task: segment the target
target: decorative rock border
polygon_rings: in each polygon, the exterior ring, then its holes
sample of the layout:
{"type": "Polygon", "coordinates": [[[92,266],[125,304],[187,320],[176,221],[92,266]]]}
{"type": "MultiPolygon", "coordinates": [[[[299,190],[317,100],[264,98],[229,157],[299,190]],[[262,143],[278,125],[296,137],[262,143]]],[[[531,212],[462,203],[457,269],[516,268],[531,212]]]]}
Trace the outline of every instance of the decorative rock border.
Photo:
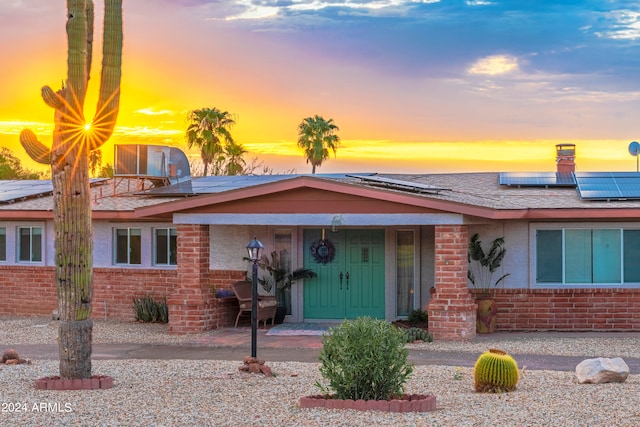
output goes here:
{"type": "Polygon", "coordinates": [[[106,389],[112,388],[114,383],[113,376],[94,375],[88,379],[63,379],[58,376],[45,377],[36,380],[35,385],[36,389],[41,390],[83,390],[106,389]]]}
{"type": "Polygon", "coordinates": [[[409,395],[405,394],[401,398],[388,400],[354,400],[348,399],[344,400],[340,399],[336,399],[331,396],[323,395],[319,395],[307,396],[300,398],[299,404],[301,408],[351,409],[362,411],[372,410],[388,412],[428,412],[436,410],[436,397],[433,395],[427,395],[415,394],[409,395]]]}

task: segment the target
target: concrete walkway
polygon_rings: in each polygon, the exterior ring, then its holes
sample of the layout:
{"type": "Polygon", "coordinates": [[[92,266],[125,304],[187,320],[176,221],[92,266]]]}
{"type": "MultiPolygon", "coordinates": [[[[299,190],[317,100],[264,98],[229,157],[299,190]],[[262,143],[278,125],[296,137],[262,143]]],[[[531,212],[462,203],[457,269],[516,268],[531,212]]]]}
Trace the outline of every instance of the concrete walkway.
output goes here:
{"type": "MultiPolygon", "coordinates": [[[[241,361],[244,356],[250,355],[251,330],[247,327],[222,329],[211,335],[198,337],[182,345],[125,343],[111,344],[93,344],[93,360],[136,359],[150,359],[165,360],[172,359],[195,360],[236,360],[241,361]]],[[[266,330],[259,330],[257,334],[257,356],[266,361],[281,361],[318,362],[318,357],[322,344],[322,336],[266,336],[266,330]]],[[[466,352],[450,352],[411,349],[409,353],[409,361],[417,365],[435,365],[472,367],[479,354],[466,352]]],[[[585,356],[569,356],[517,354],[518,366],[526,366],[528,370],[541,370],[574,371],[577,364],[584,360],[585,356]]],[[[13,346],[21,356],[34,360],[43,359],[58,360],[58,345],[48,345],[17,345],[13,346]]],[[[640,358],[630,358],[624,358],[632,373],[640,373],[640,358]]],[[[493,338],[501,334],[517,337],[518,333],[497,333],[493,338]]],[[[545,335],[543,333],[526,333],[529,337],[545,335]]],[[[592,337],[607,333],[591,333],[592,337]]]]}

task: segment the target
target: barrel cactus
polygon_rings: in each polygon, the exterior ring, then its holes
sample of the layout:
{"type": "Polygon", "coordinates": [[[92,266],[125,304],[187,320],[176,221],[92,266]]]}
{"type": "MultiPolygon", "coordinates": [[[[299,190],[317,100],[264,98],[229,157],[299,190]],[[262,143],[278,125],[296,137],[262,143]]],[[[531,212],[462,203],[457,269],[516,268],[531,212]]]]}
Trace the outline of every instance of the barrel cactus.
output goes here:
{"type": "Polygon", "coordinates": [[[504,351],[496,349],[491,349],[479,356],[475,364],[474,371],[475,390],[478,392],[484,392],[501,393],[515,390],[519,378],[519,374],[517,362],[504,351]]]}

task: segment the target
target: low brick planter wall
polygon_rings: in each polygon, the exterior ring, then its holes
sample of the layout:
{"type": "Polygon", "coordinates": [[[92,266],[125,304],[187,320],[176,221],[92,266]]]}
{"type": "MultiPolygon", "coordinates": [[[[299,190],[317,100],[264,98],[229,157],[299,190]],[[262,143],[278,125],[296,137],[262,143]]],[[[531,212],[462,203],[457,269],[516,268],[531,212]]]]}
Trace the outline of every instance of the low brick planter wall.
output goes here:
{"type": "Polygon", "coordinates": [[[109,376],[95,375],[88,379],[63,379],[58,376],[45,377],[37,380],[35,384],[37,390],[83,390],[106,389],[112,388],[114,383],[113,377],[109,376]]]}
{"type": "Polygon", "coordinates": [[[408,395],[406,394],[399,399],[385,400],[354,400],[348,399],[344,400],[340,399],[335,399],[331,396],[321,395],[308,396],[300,398],[299,404],[301,408],[350,409],[364,411],[373,410],[387,412],[428,412],[436,410],[436,397],[433,395],[426,395],[416,394],[408,395]]]}

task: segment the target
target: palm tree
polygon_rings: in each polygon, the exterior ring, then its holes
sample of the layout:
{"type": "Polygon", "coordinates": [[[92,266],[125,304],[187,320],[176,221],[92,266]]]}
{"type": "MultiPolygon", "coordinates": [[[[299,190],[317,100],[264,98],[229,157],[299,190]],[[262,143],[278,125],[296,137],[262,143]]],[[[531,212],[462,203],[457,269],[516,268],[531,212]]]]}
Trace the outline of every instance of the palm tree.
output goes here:
{"type": "Polygon", "coordinates": [[[246,164],[245,160],[243,159],[243,155],[247,153],[247,151],[242,144],[236,143],[234,142],[229,144],[225,147],[224,152],[226,156],[226,164],[224,169],[225,175],[239,175],[243,174],[246,164]]]}
{"type": "Polygon", "coordinates": [[[224,148],[223,144],[233,144],[233,139],[230,133],[230,128],[236,123],[230,113],[214,108],[205,108],[189,111],[187,119],[189,123],[186,132],[187,143],[189,148],[196,147],[200,149],[201,158],[204,165],[204,177],[208,172],[208,167],[210,164],[219,165],[224,162],[224,148]]]}
{"type": "Polygon", "coordinates": [[[333,119],[326,120],[320,116],[316,115],[313,117],[308,117],[303,120],[298,127],[298,146],[304,150],[307,163],[311,163],[312,167],[312,174],[315,174],[316,168],[321,166],[322,162],[329,157],[329,149],[331,149],[335,155],[340,142],[340,137],[335,133],[339,130],[338,126],[334,124],[333,119]]]}
{"type": "Polygon", "coordinates": [[[96,150],[90,151],[89,156],[89,168],[92,176],[95,177],[98,175],[101,170],[102,166],[102,153],[100,149],[96,150]]]}

